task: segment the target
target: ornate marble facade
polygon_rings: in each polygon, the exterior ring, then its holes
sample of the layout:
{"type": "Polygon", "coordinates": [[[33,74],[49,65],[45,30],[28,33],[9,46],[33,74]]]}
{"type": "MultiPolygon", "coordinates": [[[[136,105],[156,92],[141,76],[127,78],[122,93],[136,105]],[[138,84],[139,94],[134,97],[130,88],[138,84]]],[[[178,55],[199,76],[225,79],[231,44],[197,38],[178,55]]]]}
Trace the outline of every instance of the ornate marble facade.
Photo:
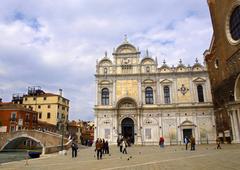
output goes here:
{"type": "Polygon", "coordinates": [[[214,142],[216,138],[215,121],[213,110],[212,100],[209,80],[206,68],[197,61],[193,66],[185,66],[180,59],[178,66],[168,66],[165,61],[159,68],[156,59],[153,59],[146,51],[146,56],[140,60],[140,51],[126,40],[113,51],[113,62],[106,54],[96,65],[96,104],[94,108],[95,112],[95,138],[105,138],[112,144],[116,144],[118,136],[121,135],[128,137],[136,144],[158,144],[160,136],[164,136],[166,144],[179,144],[183,142],[183,137],[193,135],[198,143],[214,142]]]}

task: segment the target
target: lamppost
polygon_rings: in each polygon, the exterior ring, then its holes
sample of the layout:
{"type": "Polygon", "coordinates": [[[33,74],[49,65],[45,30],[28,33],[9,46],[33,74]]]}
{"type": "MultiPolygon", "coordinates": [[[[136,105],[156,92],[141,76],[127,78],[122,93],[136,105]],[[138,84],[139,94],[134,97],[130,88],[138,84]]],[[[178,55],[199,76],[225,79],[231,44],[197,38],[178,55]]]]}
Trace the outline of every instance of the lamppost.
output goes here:
{"type": "Polygon", "coordinates": [[[61,135],[61,151],[65,150],[63,148],[65,147],[63,146],[64,140],[64,134],[65,122],[64,118],[60,118],[62,119],[59,119],[58,126],[59,124],[59,131],[61,135]]]}
{"type": "Polygon", "coordinates": [[[64,135],[64,120],[62,118],[61,127],[62,133],[61,146],[61,150],[63,151],[65,149],[63,149],[64,135]]]}

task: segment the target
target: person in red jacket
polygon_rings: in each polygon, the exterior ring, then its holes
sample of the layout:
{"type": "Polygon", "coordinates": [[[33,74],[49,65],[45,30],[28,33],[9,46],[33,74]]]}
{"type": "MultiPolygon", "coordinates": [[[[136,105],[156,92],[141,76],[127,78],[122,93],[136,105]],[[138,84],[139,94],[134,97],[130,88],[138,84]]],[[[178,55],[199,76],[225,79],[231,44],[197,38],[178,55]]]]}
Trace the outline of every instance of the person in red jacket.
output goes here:
{"type": "Polygon", "coordinates": [[[164,138],[162,137],[160,137],[159,144],[161,148],[164,148],[164,138]]]}

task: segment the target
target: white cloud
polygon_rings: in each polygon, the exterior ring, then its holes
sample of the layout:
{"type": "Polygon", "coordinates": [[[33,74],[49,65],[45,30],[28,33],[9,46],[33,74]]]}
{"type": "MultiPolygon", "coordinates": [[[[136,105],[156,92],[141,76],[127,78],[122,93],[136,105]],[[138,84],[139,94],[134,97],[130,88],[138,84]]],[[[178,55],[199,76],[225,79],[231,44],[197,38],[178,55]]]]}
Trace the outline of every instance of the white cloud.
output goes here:
{"type": "Polygon", "coordinates": [[[157,56],[160,62],[165,58],[169,64],[177,64],[177,60],[181,58],[188,64],[192,63],[196,57],[201,58],[203,52],[209,45],[212,31],[210,18],[206,1],[180,0],[156,0],[140,1],[134,0],[130,1],[124,0],[114,1],[108,0],[104,1],[92,0],[65,0],[56,2],[47,0],[37,1],[25,1],[11,0],[0,3],[0,33],[1,37],[0,42],[0,95],[6,100],[10,100],[12,93],[19,92],[26,92],[27,86],[32,85],[39,85],[47,91],[57,92],[58,88],[63,88],[65,96],[71,100],[70,118],[93,119],[93,107],[95,98],[94,77],[96,59],[100,59],[106,50],[111,54],[113,48],[121,43],[124,34],[128,34],[129,41],[140,48],[144,52],[148,48],[153,57],[157,56]]]}

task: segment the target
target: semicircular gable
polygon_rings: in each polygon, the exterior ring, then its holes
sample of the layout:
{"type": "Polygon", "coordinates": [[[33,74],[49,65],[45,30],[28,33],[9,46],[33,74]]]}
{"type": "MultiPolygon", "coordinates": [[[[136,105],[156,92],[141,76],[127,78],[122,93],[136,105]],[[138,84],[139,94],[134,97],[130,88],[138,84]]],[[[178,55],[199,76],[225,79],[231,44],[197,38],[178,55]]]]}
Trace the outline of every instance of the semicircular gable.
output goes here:
{"type": "Polygon", "coordinates": [[[103,59],[99,62],[100,67],[101,66],[111,66],[112,65],[112,61],[110,59],[106,58],[105,58],[103,59]]]}
{"type": "Polygon", "coordinates": [[[186,71],[186,67],[184,65],[180,65],[176,68],[177,72],[181,72],[186,71]]]}
{"type": "Polygon", "coordinates": [[[147,65],[156,64],[154,60],[152,58],[148,57],[145,58],[144,57],[141,61],[142,66],[143,65],[147,65]]]}
{"type": "Polygon", "coordinates": [[[166,65],[164,65],[159,68],[160,72],[171,72],[172,71],[170,67],[166,65]]]}
{"type": "Polygon", "coordinates": [[[123,43],[125,44],[121,44],[121,45],[117,47],[116,52],[117,53],[136,53],[137,51],[135,47],[131,44],[127,43],[123,43]]]}
{"type": "Polygon", "coordinates": [[[193,65],[192,68],[193,71],[202,71],[203,70],[203,66],[199,63],[197,63],[193,65]]]}

